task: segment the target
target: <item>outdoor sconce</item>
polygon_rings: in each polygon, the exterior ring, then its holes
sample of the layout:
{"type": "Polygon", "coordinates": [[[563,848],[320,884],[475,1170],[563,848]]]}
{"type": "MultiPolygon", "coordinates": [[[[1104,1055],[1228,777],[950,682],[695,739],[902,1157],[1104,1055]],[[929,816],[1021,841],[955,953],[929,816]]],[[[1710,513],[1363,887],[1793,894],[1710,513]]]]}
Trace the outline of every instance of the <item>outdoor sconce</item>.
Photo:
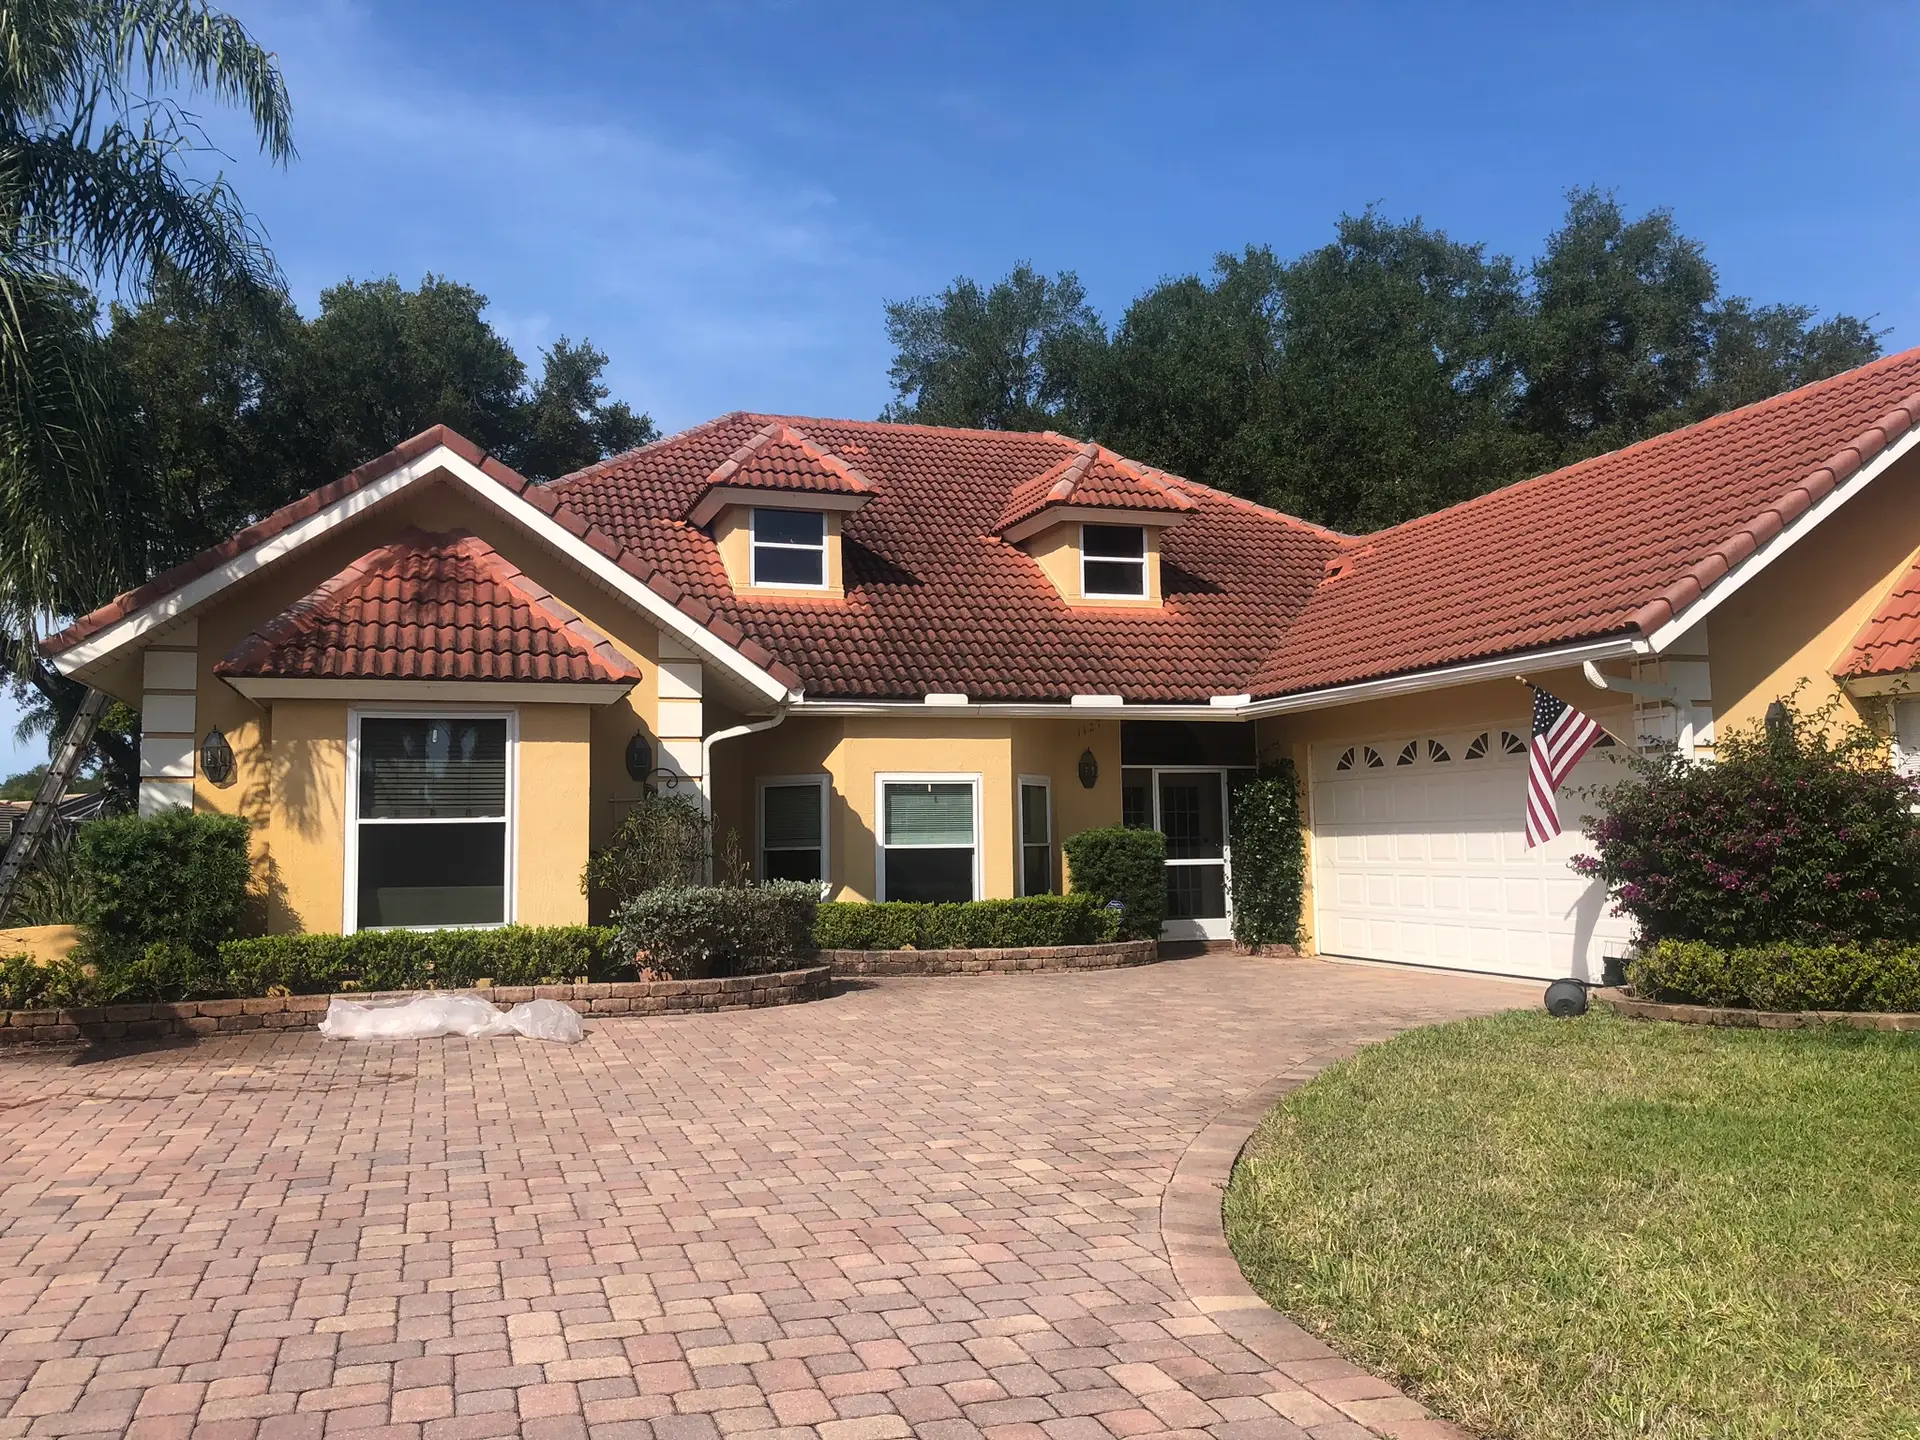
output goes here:
{"type": "Polygon", "coordinates": [[[653,751],[644,729],[634,733],[626,748],[624,759],[625,768],[630,778],[637,783],[644,783],[649,777],[653,769],[653,751]]]}
{"type": "Polygon", "coordinates": [[[1776,699],[1767,706],[1764,719],[1765,730],[1770,747],[1776,750],[1789,748],[1793,741],[1792,721],[1786,706],[1781,700],[1776,699]]]}
{"type": "Polygon", "coordinates": [[[1078,760],[1077,773],[1083,788],[1090,789],[1094,788],[1099,778],[1099,766],[1094,754],[1089,747],[1078,760]]]}
{"type": "Polygon", "coordinates": [[[216,727],[209,730],[201,745],[200,756],[202,774],[212,783],[218,786],[224,786],[232,780],[234,771],[234,753],[224,734],[216,727]]]}

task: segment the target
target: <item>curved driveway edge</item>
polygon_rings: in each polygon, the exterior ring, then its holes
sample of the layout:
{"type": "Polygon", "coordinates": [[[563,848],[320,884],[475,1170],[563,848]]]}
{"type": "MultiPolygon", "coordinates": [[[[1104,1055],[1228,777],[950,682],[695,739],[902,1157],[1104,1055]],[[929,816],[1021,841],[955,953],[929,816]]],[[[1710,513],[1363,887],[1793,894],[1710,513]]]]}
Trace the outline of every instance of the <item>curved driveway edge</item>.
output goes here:
{"type": "Polygon", "coordinates": [[[1360,1440],[1364,1436],[1387,1436],[1397,1440],[1473,1440],[1467,1431],[1432,1414],[1393,1385],[1354,1364],[1272,1307],[1250,1287],[1229,1247],[1224,1230],[1223,1195],[1235,1163],[1252,1134],[1275,1103],[1332,1064],[1357,1052],[1359,1043],[1320,1053],[1273,1077],[1216,1117],[1186,1149],[1161,1200],[1161,1232],[1176,1279],[1193,1305],[1236,1341],[1299,1385],[1302,1393],[1288,1404],[1275,1395],[1266,1400],[1316,1440],[1360,1440]]]}

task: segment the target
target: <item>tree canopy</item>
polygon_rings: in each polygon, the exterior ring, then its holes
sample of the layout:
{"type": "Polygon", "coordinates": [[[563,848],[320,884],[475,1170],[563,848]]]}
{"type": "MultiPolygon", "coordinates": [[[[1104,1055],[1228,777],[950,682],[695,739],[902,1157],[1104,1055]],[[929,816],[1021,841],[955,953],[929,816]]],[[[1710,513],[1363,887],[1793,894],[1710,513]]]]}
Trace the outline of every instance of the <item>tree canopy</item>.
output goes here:
{"type": "Polygon", "coordinates": [[[895,396],[886,418],[991,428],[1055,429],[1096,438],[1135,458],[1343,530],[1368,530],[1416,516],[1525,477],[1853,367],[1879,354],[1879,337],[1862,319],[1724,295],[1702,244],[1682,234],[1666,210],[1630,219],[1610,193],[1574,190],[1563,222],[1528,265],[1411,220],[1395,222],[1373,209],[1340,219],[1331,243],[1288,261],[1262,245],[1217,257],[1208,274],[1167,277],[1136,298],[1110,330],[1092,309],[1072,271],[1049,278],[1022,264],[990,286],[962,277],[937,296],[893,302],[886,309],[895,396]]]}

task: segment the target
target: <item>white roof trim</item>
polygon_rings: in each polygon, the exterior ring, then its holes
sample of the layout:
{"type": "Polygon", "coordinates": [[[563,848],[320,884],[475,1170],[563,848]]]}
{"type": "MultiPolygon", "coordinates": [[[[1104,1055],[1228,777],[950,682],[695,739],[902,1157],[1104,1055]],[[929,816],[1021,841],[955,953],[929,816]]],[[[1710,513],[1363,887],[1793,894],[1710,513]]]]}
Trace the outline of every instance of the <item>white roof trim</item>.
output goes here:
{"type": "Polygon", "coordinates": [[[608,705],[625,695],[635,682],[527,682],[298,677],[241,677],[220,677],[248,700],[298,699],[503,702],[608,705]]]}
{"type": "Polygon", "coordinates": [[[708,488],[689,515],[689,524],[704,526],[729,507],[818,511],[856,512],[873,498],[870,492],[862,493],[722,485],[708,488]]]}
{"type": "Polygon", "coordinates": [[[1062,524],[1073,523],[1166,529],[1182,524],[1192,514],[1191,510],[1134,509],[1130,508],[1065,504],[1051,504],[1009,527],[999,535],[1004,542],[1014,544],[1062,524]]]}
{"type": "Polygon", "coordinates": [[[535,505],[485,475],[479,468],[443,444],[372,482],[53,657],[54,666],[67,676],[89,667],[208,600],[235,583],[323,535],[422,478],[442,471],[632,602],[653,621],[758,694],[777,702],[790,698],[788,687],[582,540],[574,536],[535,505]]]}
{"type": "Polygon", "coordinates": [[[1653,653],[1663,653],[1791,547],[1920,444],[1920,425],[1916,425],[1875,457],[1713,585],[1695,601],[1653,632],[1650,641],[1653,653]]]}

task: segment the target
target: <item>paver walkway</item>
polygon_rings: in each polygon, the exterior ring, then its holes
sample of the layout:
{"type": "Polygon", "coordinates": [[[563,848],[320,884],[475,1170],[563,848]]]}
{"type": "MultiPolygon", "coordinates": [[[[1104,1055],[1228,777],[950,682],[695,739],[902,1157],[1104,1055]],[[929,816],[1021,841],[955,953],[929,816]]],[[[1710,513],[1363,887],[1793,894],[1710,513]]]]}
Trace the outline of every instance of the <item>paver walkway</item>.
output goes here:
{"type": "Polygon", "coordinates": [[[342,1046],[305,1033],[219,1038],[186,1048],[9,1057],[0,1070],[0,1435],[312,1437],[644,1436],[690,1440],[748,1431],[841,1440],[911,1434],[1098,1440],[1166,1433],[1343,1440],[1368,1433],[1217,1327],[1179,1288],[1161,1231],[1162,1194],[1188,1146],[1219,1112],[1284,1070],[1407,1026],[1535,1001],[1512,985],[1322,963],[1211,956],[1100,974],[883,980],[790,1010],[597,1022],[574,1048],[514,1040],[342,1046]]]}

